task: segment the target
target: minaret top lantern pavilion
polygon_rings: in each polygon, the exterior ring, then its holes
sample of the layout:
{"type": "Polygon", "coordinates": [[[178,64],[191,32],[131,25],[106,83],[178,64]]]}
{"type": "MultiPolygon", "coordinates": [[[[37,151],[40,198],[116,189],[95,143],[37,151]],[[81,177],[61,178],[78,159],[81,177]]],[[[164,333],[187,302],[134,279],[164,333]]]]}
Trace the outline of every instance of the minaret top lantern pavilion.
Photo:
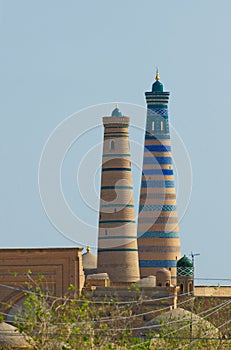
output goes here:
{"type": "Polygon", "coordinates": [[[165,91],[162,83],[160,82],[158,69],[156,73],[155,81],[152,86],[152,91],[145,92],[146,99],[147,105],[147,116],[146,133],[148,132],[150,137],[155,133],[155,137],[163,139],[169,137],[168,108],[168,102],[170,93],[165,91]]]}

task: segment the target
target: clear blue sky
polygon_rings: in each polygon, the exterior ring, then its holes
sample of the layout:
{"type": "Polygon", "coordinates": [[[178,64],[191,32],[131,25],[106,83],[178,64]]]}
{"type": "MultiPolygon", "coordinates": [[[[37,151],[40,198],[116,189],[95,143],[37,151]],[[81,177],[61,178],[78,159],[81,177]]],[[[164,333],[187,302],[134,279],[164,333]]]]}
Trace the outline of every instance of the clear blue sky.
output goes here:
{"type": "MultiPolygon", "coordinates": [[[[231,4],[229,0],[214,1],[210,0],[140,1],[60,1],[0,0],[0,53],[1,121],[0,156],[1,162],[0,213],[1,247],[24,247],[73,246],[73,242],[69,241],[60,234],[49,221],[41,204],[38,185],[38,170],[41,153],[46,141],[57,125],[70,115],[89,106],[117,101],[145,106],[144,91],[149,90],[154,78],[155,66],[159,67],[161,80],[171,93],[170,106],[170,120],[183,140],[190,156],[193,173],[193,188],[189,207],[180,225],[182,253],[199,252],[201,256],[196,259],[197,277],[230,277],[229,257],[230,253],[231,233],[229,225],[230,205],[230,123],[231,51],[230,42],[231,24],[230,20],[231,4]]],[[[67,197],[73,205],[73,210],[88,218],[92,225],[91,234],[97,236],[97,213],[80,202],[75,187],[80,150],[87,149],[102,141],[102,128],[91,135],[89,143],[86,137],[80,144],[76,143],[71,150],[72,157],[67,157],[63,174],[64,188],[67,197]],[[65,175],[70,177],[70,184],[65,186],[65,175]],[[71,164],[71,160],[75,159],[75,165],[71,164]]],[[[135,175],[134,184],[136,198],[140,184],[135,175]]],[[[111,112],[111,106],[106,104],[105,111],[111,112]]],[[[101,115],[97,115],[97,124],[101,119],[101,115]]],[[[83,243],[88,244],[83,236],[83,243]]],[[[80,118],[79,123],[85,122],[80,118]]]]}

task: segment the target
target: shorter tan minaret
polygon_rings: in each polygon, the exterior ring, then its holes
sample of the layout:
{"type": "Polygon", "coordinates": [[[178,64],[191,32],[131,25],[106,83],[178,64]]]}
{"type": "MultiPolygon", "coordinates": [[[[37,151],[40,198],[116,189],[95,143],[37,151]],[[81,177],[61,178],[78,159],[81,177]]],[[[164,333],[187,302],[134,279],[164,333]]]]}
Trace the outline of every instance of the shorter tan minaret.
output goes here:
{"type": "Polygon", "coordinates": [[[138,281],[140,277],[139,272],[138,255],[135,218],[130,154],[129,137],[128,129],[130,118],[122,115],[117,105],[110,117],[103,117],[104,131],[104,139],[102,169],[100,210],[99,219],[98,250],[98,273],[103,272],[108,273],[112,285],[119,284],[127,284],[138,281]]]}

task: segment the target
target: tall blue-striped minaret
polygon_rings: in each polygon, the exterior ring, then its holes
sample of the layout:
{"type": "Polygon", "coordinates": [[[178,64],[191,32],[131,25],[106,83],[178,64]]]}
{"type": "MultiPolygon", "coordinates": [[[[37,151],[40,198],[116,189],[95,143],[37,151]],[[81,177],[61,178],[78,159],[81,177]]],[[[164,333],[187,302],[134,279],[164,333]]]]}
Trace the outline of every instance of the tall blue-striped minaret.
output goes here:
{"type": "Polygon", "coordinates": [[[156,79],[152,86],[152,91],[145,93],[147,105],[147,115],[145,137],[142,177],[140,196],[138,227],[138,240],[139,262],[141,277],[152,275],[156,275],[157,271],[163,268],[167,269],[171,271],[171,280],[172,284],[176,284],[176,265],[177,261],[180,257],[180,242],[178,234],[178,218],[176,208],[176,194],[175,190],[170,137],[168,111],[169,92],[164,91],[163,85],[159,80],[158,70],[156,73],[156,79]]]}

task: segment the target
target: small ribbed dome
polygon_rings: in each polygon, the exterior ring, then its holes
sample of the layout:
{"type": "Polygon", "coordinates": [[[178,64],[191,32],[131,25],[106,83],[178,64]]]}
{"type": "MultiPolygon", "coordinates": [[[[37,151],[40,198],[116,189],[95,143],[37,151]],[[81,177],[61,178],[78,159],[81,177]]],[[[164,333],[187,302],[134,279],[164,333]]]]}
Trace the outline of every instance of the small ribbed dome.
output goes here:
{"type": "Polygon", "coordinates": [[[181,259],[177,261],[177,267],[188,267],[192,268],[193,266],[193,264],[191,260],[187,257],[186,256],[185,254],[181,259]]]}
{"type": "Polygon", "coordinates": [[[116,107],[112,112],[111,116],[118,117],[122,117],[122,114],[119,108],[118,109],[118,104],[116,104],[116,107]]]}
{"type": "MultiPolygon", "coordinates": [[[[184,329],[184,337],[201,337],[202,333],[204,338],[215,337],[219,337],[219,331],[213,324],[201,317],[187,310],[180,308],[178,308],[162,313],[154,318],[145,325],[149,326],[153,326],[153,330],[157,332],[161,332],[164,340],[166,334],[175,332],[180,328],[184,329]]],[[[158,346],[154,348],[159,348],[158,346]]]]}
{"type": "Polygon", "coordinates": [[[157,286],[162,287],[166,287],[170,285],[171,283],[171,273],[168,269],[164,268],[162,268],[156,272],[156,276],[157,286]]]}
{"type": "Polygon", "coordinates": [[[161,269],[156,272],[156,276],[162,275],[163,276],[169,277],[170,276],[171,278],[171,273],[168,269],[164,268],[161,269]]]}
{"type": "Polygon", "coordinates": [[[97,267],[97,256],[90,252],[90,248],[88,245],[87,250],[87,252],[82,255],[82,259],[83,267],[84,271],[86,269],[96,269],[97,267]]]}

